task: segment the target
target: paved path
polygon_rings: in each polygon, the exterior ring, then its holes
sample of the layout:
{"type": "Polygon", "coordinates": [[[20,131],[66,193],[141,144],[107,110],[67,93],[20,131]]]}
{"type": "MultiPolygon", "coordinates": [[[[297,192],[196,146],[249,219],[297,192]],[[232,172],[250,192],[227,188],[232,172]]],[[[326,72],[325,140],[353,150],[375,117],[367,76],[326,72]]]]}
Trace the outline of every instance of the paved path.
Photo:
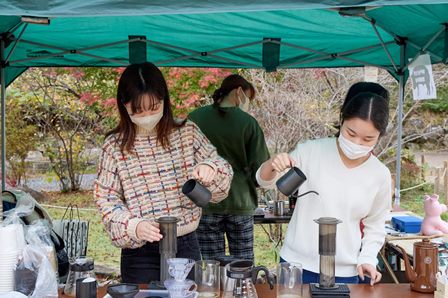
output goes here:
{"type": "MultiPolygon", "coordinates": [[[[37,178],[31,178],[27,179],[26,185],[30,188],[34,189],[36,191],[61,191],[60,185],[57,179],[55,178],[35,177],[37,178]]],[[[81,189],[85,190],[89,190],[93,189],[93,184],[97,174],[84,174],[82,177],[81,189]]]]}

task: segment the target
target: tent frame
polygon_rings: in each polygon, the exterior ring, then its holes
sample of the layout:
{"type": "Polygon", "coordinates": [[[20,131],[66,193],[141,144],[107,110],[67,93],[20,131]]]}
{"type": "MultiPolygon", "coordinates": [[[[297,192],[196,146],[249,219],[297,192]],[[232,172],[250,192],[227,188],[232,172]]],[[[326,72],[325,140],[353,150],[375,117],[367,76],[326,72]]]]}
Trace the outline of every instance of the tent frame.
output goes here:
{"type": "Polygon", "coordinates": [[[404,93],[406,82],[405,74],[411,62],[416,59],[420,53],[427,53],[437,62],[448,63],[448,57],[441,57],[427,50],[431,45],[441,34],[445,33],[445,42],[448,43],[448,24],[444,24],[423,47],[416,44],[407,38],[401,37],[376,23],[376,21],[362,13],[351,17],[360,17],[370,23],[381,43],[369,46],[338,53],[328,53],[298,45],[284,42],[277,38],[265,38],[261,40],[205,52],[154,41],[139,37],[134,37],[124,40],[77,49],[68,49],[26,40],[21,38],[29,23],[19,22],[8,33],[12,33],[24,24],[18,38],[13,38],[14,44],[9,54],[5,58],[5,50],[7,46],[4,33],[0,41],[0,66],[1,88],[1,156],[2,164],[1,168],[2,190],[5,190],[6,182],[6,137],[5,104],[6,92],[5,79],[7,67],[25,62],[69,54],[76,54],[114,63],[120,65],[127,66],[128,62],[85,53],[90,50],[104,48],[120,44],[138,42],[144,42],[149,45],[184,51],[191,54],[166,60],[154,61],[155,64],[168,64],[192,58],[208,56],[216,59],[241,65],[248,68],[259,68],[259,66],[248,63],[244,63],[217,55],[219,53],[260,44],[272,44],[282,46],[290,47],[317,55],[317,57],[304,60],[290,58],[283,61],[278,61],[277,66],[272,69],[281,68],[290,68],[307,63],[329,59],[338,59],[357,63],[361,66],[373,66],[387,70],[399,82],[397,129],[396,172],[394,205],[399,206],[400,202],[401,153],[402,141],[404,93]],[[14,61],[8,61],[19,42],[45,47],[60,51],[56,53],[14,61]],[[382,46],[392,65],[393,68],[347,57],[352,54],[362,52],[382,46]],[[386,46],[397,44],[400,48],[400,63],[398,68],[386,46]],[[406,63],[405,58],[407,44],[420,52],[410,61],[406,63]],[[394,38],[394,41],[386,42],[381,38],[378,27],[394,38]]]}
{"type": "MultiPolygon", "coordinates": [[[[6,88],[5,84],[6,66],[4,62],[5,61],[4,57],[5,49],[5,41],[2,37],[0,40],[0,77],[1,91],[0,89],[1,95],[1,135],[1,175],[2,191],[6,190],[6,103],[5,99],[6,95],[6,88]]],[[[0,210],[1,212],[2,207],[1,205],[0,210]]],[[[2,218],[0,218],[1,223],[2,218]]]]}

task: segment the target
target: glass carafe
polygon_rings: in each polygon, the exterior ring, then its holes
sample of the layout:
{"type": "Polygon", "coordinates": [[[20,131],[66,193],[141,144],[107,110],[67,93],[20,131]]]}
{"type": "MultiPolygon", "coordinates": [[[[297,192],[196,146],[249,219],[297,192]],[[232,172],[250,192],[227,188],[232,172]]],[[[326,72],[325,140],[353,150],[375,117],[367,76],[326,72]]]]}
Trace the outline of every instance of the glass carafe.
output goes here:
{"type": "Polygon", "coordinates": [[[70,263],[69,272],[66,283],[64,289],[64,294],[69,296],[76,297],[76,280],[83,278],[88,278],[90,277],[96,279],[94,271],[94,262],[92,258],[86,257],[80,257],[76,258],[74,262],[70,263]]]}
{"type": "Polygon", "coordinates": [[[253,261],[238,260],[226,265],[229,266],[226,274],[228,278],[227,279],[224,288],[223,297],[226,298],[236,297],[237,298],[258,298],[258,296],[254,284],[256,282],[259,271],[264,271],[271,288],[273,290],[273,279],[269,273],[266,267],[262,266],[253,267],[253,261]]]}
{"type": "MultiPolygon", "coordinates": [[[[238,279],[234,280],[228,279],[228,283],[231,283],[233,287],[229,290],[224,291],[223,296],[225,298],[231,298],[235,297],[240,298],[258,298],[258,296],[254,285],[252,281],[252,278],[245,278],[243,279],[238,279]]],[[[226,286],[225,289],[226,289],[230,288],[226,286]]]]}

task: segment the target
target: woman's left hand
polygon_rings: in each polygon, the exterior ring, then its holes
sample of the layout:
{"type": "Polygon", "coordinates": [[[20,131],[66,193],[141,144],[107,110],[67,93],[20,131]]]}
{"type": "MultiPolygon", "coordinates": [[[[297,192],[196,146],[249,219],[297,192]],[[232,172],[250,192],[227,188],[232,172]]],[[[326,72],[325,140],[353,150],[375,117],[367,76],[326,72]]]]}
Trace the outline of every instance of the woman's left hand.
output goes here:
{"type": "Polygon", "coordinates": [[[214,179],[216,174],[216,170],[210,166],[205,164],[198,164],[200,165],[196,166],[193,172],[193,178],[197,180],[204,184],[205,186],[210,184],[213,180],[214,179]]]}
{"type": "Polygon", "coordinates": [[[358,270],[358,274],[362,281],[363,279],[364,281],[364,276],[367,276],[371,278],[370,285],[372,286],[376,283],[377,283],[381,280],[382,274],[376,270],[376,268],[370,264],[361,264],[363,265],[359,265],[357,269],[358,270]]]}

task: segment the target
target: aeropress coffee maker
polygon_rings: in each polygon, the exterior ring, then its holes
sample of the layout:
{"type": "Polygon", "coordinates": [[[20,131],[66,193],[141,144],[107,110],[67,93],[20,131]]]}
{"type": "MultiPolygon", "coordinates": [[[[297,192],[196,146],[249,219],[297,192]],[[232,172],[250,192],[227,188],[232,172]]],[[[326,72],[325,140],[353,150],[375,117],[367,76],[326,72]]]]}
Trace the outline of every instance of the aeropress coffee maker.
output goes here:
{"type": "Polygon", "coordinates": [[[319,235],[320,275],[319,284],[313,283],[310,284],[310,289],[311,297],[325,298],[328,297],[350,297],[350,291],[347,284],[335,283],[335,265],[336,243],[336,225],[343,222],[335,218],[327,217],[322,217],[314,221],[319,224],[319,235]]]}
{"type": "Polygon", "coordinates": [[[160,232],[163,237],[159,242],[160,264],[160,281],[156,282],[151,282],[149,286],[150,289],[165,289],[164,281],[170,278],[167,261],[168,259],[176,257],[177,249],[177,222],[180,220],[176,217],[168,216],[157,218],[156,221],[159,225],[160,232]]]}

